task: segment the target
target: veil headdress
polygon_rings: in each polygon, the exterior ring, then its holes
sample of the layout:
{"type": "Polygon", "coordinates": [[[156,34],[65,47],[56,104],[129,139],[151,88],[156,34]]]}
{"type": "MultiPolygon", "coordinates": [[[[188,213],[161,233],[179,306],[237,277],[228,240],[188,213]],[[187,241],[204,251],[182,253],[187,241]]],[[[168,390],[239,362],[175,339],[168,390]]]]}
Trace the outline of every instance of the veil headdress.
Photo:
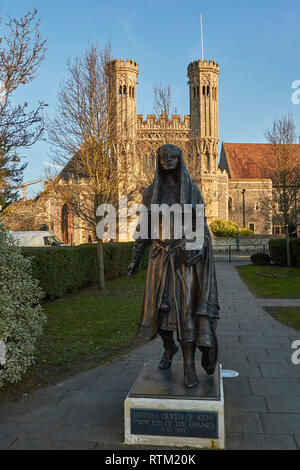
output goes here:
{"type": "Polygon", "coordinates": [[[161,187],[162,181],[162,171],[164,171],[161,167],[159,159],[160,159],[160,151],[166,148],[172,147],[173,149],[178,151],[179,159],[178,173],[178,177],[180,184],[180,202],[183,211],[184,209],[184,204],[191,204],[196,211],[196,204],[203,204],[203,199],[201,193],[199,189],[192,181],[189,174],[187,169],[183,158],[183,154],[180,148],[175,145],[166,144],[160,147],[159,147],[156,153],[156,169],[154,179],[152,184],[153,186],[153,190],[151,202],[153,204],[159,204],[159,192],[161,187]]]}

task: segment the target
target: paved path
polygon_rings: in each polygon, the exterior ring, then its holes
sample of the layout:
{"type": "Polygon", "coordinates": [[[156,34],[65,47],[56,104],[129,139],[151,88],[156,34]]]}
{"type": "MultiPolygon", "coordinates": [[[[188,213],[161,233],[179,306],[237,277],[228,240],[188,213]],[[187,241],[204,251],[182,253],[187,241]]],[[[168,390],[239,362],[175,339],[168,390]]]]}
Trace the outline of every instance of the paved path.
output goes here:
{"type": "MultiPolygon", "coordinates": [[[[225,379],[225,413],[226,441],[228,449],[300,449],[300,366],[291,364],[291,342],[300,338],[300,333],[279,323],[268,315],[240,279],[233,265],[229,263],[217,263],[217,271],[221,310],[221,320],[219,324],[220,361],[224,368],[237,370],[241,376],[234,379],[225,379]]],[[[129,356],[84,373],[50,388],[36,392],[16,403],[0,407],[0,449],[105,449],[139,448],[141,447],[123,447],[123,402],[143,363],[150,359],[159,359],[162,352],[161,341],[157,339],[136,350],[129,356]]]]}

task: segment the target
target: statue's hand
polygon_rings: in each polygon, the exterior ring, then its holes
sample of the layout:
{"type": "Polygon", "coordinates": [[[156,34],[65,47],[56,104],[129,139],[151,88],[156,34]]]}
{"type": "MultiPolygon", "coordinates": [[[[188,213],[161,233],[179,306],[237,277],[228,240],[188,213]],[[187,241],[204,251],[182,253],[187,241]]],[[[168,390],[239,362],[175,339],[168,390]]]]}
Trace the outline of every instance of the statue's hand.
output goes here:
{"type": "Polygon", "coordinates": [[[129,265],[128,270],[128,281],[134,276],[135,276],[138,271],[138,266],[135,261],[131,261],[133,262],[129,265]]]}

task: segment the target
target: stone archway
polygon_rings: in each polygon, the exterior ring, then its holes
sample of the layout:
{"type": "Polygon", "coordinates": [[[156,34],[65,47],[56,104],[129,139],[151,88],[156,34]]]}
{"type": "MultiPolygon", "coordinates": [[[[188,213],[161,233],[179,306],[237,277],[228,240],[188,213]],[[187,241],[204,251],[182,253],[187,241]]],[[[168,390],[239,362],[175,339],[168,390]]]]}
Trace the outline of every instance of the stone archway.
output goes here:
{"type": "Polygon", "coordinates": [[[73,240],[73,236],[72,217],[72,211],[70,207],[66,202],[62,207],[61,214],[61,237],[64,243],[67,244],[72,244],[73,240]]]}

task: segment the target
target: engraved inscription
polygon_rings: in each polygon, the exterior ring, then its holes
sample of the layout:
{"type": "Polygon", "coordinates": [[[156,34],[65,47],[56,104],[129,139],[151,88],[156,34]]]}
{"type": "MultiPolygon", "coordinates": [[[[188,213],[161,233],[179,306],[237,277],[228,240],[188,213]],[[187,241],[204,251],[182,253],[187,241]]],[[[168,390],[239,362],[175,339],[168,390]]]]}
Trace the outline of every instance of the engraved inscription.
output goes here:
{"type": "Polygon", "coordinates": [[[218,439],[218,412],[197,411],[165,410],[137,409],[131,409],[131,434],[146,435],[174,436],[212,438],[218,439]]]}

